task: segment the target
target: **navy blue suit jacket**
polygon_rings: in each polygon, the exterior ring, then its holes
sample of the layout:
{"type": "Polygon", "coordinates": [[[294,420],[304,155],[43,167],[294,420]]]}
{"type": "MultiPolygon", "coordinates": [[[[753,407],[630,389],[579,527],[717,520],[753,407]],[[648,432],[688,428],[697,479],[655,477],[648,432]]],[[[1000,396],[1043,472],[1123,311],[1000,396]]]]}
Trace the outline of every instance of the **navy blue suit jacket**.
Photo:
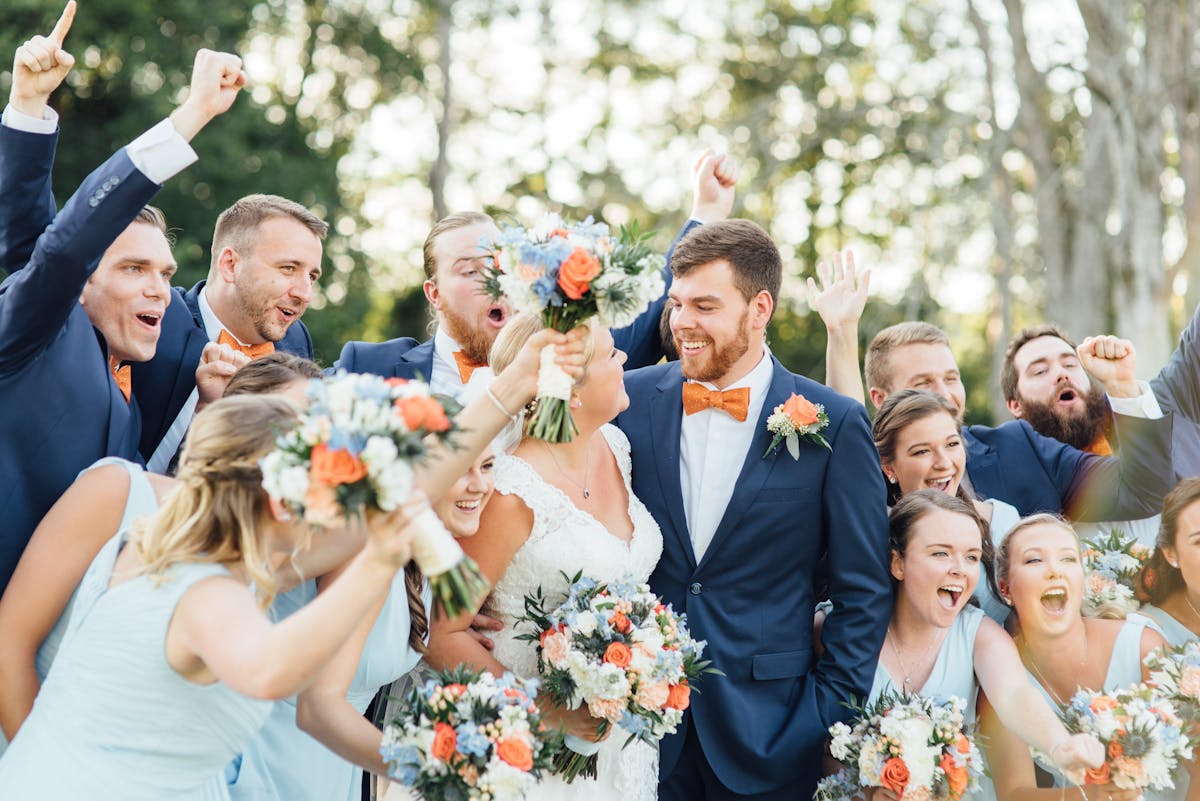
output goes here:
{"type": "MultiPolygon", "coordinates": [[[[432,375],[434,348],[432,339],[421,343],[409,336],[378,343],[355,341],[346,343],[333,369],[407,379],[420,378],[429,381],[432,375]]],[[[627,354],[625,369],[630,370],[655,364],[663,357],[664,353],[659,332],[659,323],[667,299],[665,289],[663,296],[654,302],[630,326],[612,331],[615,346],[627,354]]],[[[667,290],[671,285],[670,256],[678,242],[698,224],[690,220],[680,231],[669,250],[663,275],[667,290]]]]}
{"type": "Polygon", "coordinates": [[[678,733],[661,741],[660,776],[669,776],[679,758],[687,726],[694,726],[706,757],[720,781],[738,794],[751,795],[791,786],[797,798],[810,798],[820,775],[827,727],[849,715],[843,701],[868,695],[891,609],[885,490],[864,407],[804,377],[792,375],[775,359],[772,381],[748,453],[727,455],[741,465],[731,499],[714,537],[697,565],[684,509],[679,465],[683,378],[678,361],[633,371],[624,377],[631,405],[615,420],[632,443],[633,489],[661,527],[665,551],[650,581],[652,589],[686,616],[693,636],[707,641],[706,655],[725,675],[704,678],[678,733]],[[800,459],[793,460],[784,446],[764,459],[771,438],[765,419],[794,392],[824,406],[831,422],[824,433],[833,450],[802,441],[800,459]],[[824,656],[814,657],[812,615],[823,582],[835,607],[823,630],[824,656]]]}
{"type": "Polygon", "coordinates": [[[1178,345],[1165,366],[1150,383],[1153,391],[1163,411],[1175,413],[1172,453],[1175,472],[1178,479],[1200,476],[1200,383],[1200,307],[1197,308],[1191,320],[1180,336],[1178,345]]]}
{"type": "MultiPolygon", "coordinates": [[[[159,342],[153,359],[133,366],[132,377],[133,392],[142,410],[142,434],[138,448],[145,459],[149,460],[177,417],[195,387],[195,374],[204,346],[209,343],[199,306],[199,294],[206,281],[200,281],[188,291],[175,287],[163,320],[159,342]]],[[[275,344],[277,349],[310,359],[314,357],[310,334],[302,321],[297,320],[288,329],[283,339],[275,344]]]]}
{"type": "MultiPolygon", "coordinates": [[[[47,228],[31,240],[6,230],[3,247],[9,267],[15,254],[29,256],[0,286],[0,468],[0,591],[5,587],[36,525],[82,469],[106,455],[135,459],[140,426],[136,404],[126,403],[110,374],[107,345],[93,326],[79,300],[81,291],[107,248],[160,188],[135,168],[123,149],[93,172],[47,228]]],[[[27,134],[0,127],[0,153],[6,161],[21,151],[36,151],[56,137],[27,134]]],[[[28,212],[31,198],[41,198],[40,194],[23,195],[31,183],[0,181],[0,218],[11,222],[15,206],[28,212]]],[[[0,164],[1,173],[12,163],[0,164]]]]}
{"type": "Polygon", "coordinates": [[[1093,455],[1038,433],[1024,420],[1011,420],[997,427],[971,426],[963,431],[967,450],[967,473],[973,489],[980,497],[1000,499],[1016,507],[1022,516],[1040,512],[1062,513],[1074,520],[1091,522],[1140,519],[1160,513],[1162,498],[1174,484],[1171,453],[1174,416],[1167,412],[1162,419],[1150,420],[1114,415],[1120,447],[1120,458],[1093,455]]]}

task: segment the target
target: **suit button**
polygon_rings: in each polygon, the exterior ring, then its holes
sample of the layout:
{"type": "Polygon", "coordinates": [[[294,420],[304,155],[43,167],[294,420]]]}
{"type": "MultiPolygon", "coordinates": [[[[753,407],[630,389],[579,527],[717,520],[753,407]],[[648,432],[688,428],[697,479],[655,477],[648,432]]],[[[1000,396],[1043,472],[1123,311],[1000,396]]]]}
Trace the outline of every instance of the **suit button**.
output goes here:
{"type": "Polygon", "coordinates": [[[700,595],[702,592],[702,586],[700,582],[693,582],[689,588],[689,592],[693,595],[700,595]]]}

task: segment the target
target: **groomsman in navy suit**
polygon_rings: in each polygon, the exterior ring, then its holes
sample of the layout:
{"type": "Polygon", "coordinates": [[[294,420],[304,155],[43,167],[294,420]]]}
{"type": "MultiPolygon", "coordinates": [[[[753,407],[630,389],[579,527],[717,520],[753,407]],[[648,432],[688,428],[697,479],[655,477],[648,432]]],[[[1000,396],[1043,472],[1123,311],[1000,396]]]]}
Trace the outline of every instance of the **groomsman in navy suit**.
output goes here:
{"type": "Polygon", "coordinates": [[[788,800],[810,798],[820,775],[828,727],[849,715],[842,703],[869,691],[891,604],[885,490],[864,407],[785,369],[766,347],[765,329],[777,304],[783,266],[777,249],[764,230],[742,219],[700,226],[681,239],[672,256],[671,329],[681,360],[634,371],[625,376],[631,406],[616,419],[633,448],[633,488],[662,528],[665,552],[650,581],[652,588],[687,617],[693,635],[708,642],[705,654],[725,675],[705,678],[677,733],[663,740],[660,753],[660,798],[669,801],[713,799],[788,800]],[[769,415],[794,394],[823,407],[829,421],[821,432],[829,447],[803,439],[796,459],[782,446],[768,452],[773,436],[766,426],[769,415]],[[822,583],[835,608],[823,632],[823,656],[816,658],[810,617],[822,583]]]}
{"type": "MultiPolygon", "coordinates": [[[[1089,352],[1086,366],[1107,394],[1121,448],[1119,457],[1092,454],[1038,433],[1026,420],[1012,420],[995,427],[976,425],[964,427],[967,477],[973,490],[982,498],[998,498],[1016,507],[1022,515],[1044,512],[1062,513],[1077,521],[1096,522],[1139,519],[1159,513],[1163,496],[1175,485],[1172,457],[1173,415],[1162,413],[1149,386],[1132,379],[1131,352],[1120,359],[1095,358],[1089,352]]],[[[905,322],[882,330],[871,340],[864,368],[871,400],[877,407],[892,392],[907,388],[925,389],[946,397],[961,413],[965,406],[965,390],[947,335],[935,326],[921,322],[905,322]]]]}
{"type": "MultiPolygon", "coordinates": [[[[437,320],[434,336],[422,343],[407,336],[380,343],[348,342],[334,368],[409,379],[420,377],[430,382],[434,391],[460,398],[470,384],[488,380],[487,357],[492,344],[511,313],[506,304],[492,300],[480,290],[482,271],[490,259],[482,243],[500,236],[492,217],[479,212],[461,212],[438,221],[428,235],[423,249],[425,280],[423,289],[437,320]]],[[[726,218],[732,207],[737,170],[723,154],[704,151],[693,166],[694,193],[691,221],[680,233],[680,237],[696,223],[726,218]]],[[[665,303],[665,295],[628,327],[612,331],[616,347],[627,353],[626,370],[656,363],[664,356],[658,326],[665,303]]],[[[664,268],[664,280],[670,286],[670,268],[664,268]]]]}
{"type": "MultiPolygon", "coordinates": [[[[165,120],[115,154],[88,177],[50,225],[33,238],[6,239],[0,246],[15,269],[0,286],[0,462],[0,591],[6,585],[35,525],[81,470],[103,456],[137,457],[139,409],[129,396],[129,363],[147,360],[154,355],[175,269],[160,212],[145,205],[165,181],[197,158],[187,143],[212,119],[229,108],[245,80],[237,56],[202,50],[197,55],[188,99],[165,120]]],[[[74,9],[71,5],[51,37],[36,37],[18,51],[12,96],[0,132],[0,175],[19,175],[18,181],[0,180],[0,219],[12,219],[14,207],[28,208],[28,197],[45,197],[48,179],[32,162],[21,163],[23,148],[44,135],[14,130],[9,124],[14,117],[55,124],[44,104],[73,62],[61,46],[74,9]]]]}

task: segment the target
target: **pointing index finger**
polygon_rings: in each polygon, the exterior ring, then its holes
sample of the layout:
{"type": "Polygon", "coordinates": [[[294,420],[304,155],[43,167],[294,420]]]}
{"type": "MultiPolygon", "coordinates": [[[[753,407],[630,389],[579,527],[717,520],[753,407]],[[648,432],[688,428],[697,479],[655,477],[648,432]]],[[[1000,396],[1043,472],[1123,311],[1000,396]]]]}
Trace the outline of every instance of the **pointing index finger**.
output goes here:
{"type": "Polygon", "coordinates": [[[75,0],[69,0],[62,14],[55,25],[49,37],[61,47],[72,24],[76,11],[76,4],[75,0]]]}

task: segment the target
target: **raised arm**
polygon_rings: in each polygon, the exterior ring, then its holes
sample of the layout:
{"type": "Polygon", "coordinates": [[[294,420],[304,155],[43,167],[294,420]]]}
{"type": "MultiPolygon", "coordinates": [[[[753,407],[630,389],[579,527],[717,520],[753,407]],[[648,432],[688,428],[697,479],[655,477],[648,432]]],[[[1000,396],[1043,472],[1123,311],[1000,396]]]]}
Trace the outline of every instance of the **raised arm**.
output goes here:
{"type": "MultiPolygon", "coordinates": [[[[164,122],[116,154],[88,176],[53,222],[38,238],[28,265],[0,285],[0,373],[16,370],[44,348],[61,329],[78,302],[81,291],[107,249],[158,190],[161,183],[187,164],[177,159],[165,168],[147,157],[141,169],[133,157],[163,138],[181,137],[190,162],[196,156],[185,145],[214,117],[228,109],[245,79],[237,56],[202,50],[196,56],[189,96],[164,122]]],[[[14,201],[15,187],[0,183],[0,205],[14,201]]]]}
{"type": "Polygon", "coordinates": [[[856,273],[853,251],[834,252],[829,262],[820,262],[816,268],[821,287],[811,278],[807,279],[810,306],[818,313],[826,327],[827,337],[826,362],[826,385],[838,393],[864,404],[866,395],[859,360],[858,335],[860,322],[869,290],[870,269],[856,273]]]}
{"type": "Polygon", "coordinates": [[[732,211],[738,167],[726,155],[709,149],[699,155],[692,166],[693,202],[689,218],[668,250],[666,263],[662,271],[665,287],[663,295],[653,303],[630,326],[612,331],[615,346],[627,354],[626,371],[657,363],[664,355],[659,325],[672,279],[670,264],[671,255],[679,241],[698,224],[710,223],[726,219],[732,211]]]}
{"type": "Polygon", "coordinates": [[[75,1],[70,0],[49,36],[35,36],[19,47],[14,58],[12,87],[0,130],[0,185],[15,189],[0,204],[0,267],[10,273],[24,267],[29,260],[38,237],[52,221],[56,210],[51,188],[51,172],[57,139],[57,114],[47,106],[50,96],[64,80],[74,63],[74,58],[63,46],[75,13],[75,1]]]}

